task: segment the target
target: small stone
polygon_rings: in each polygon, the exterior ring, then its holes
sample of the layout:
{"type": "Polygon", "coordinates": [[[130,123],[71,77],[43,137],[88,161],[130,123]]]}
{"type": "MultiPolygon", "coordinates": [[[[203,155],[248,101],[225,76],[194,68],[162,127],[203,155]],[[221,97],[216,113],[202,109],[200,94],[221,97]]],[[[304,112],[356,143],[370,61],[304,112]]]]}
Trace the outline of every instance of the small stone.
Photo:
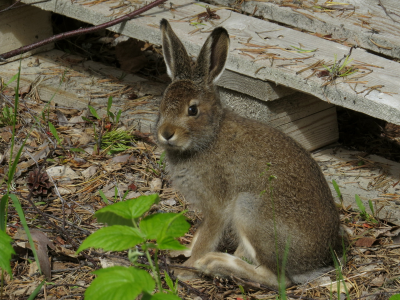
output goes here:
{"type": "Polygon", "coordinates": [[[91,165],[93,166],[91,166],[85,170],[81,172],[84,177],[86,180],[93,176],[97,171],[97,166],[91,165]]]}
{"type": "Polygon", "coordinates": [[[161,190],[162,186],[162,180],[159,178],[154,178],[150,183],[150,190],[153,192],[159,192],[161,190]]]}
{"type": "Polygon", "coordinates": [[[176,205],[177,202],[176,201],[174,198],[169,198],[171,199],[164,200],[160,202],[161,204],[165,205],[172,206],[176,205]]]}

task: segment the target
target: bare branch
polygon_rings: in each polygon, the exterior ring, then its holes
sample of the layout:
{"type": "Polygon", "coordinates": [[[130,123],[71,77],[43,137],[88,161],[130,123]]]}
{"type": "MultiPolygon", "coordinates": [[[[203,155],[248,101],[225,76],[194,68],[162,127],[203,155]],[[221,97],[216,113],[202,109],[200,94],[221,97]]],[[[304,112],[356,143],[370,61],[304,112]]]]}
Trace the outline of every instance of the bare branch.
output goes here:
{"type": "Polygon", "coordinates": [[[0,55],[0,62],[12,57],[19,55],[40,47],[44,45],[62,40],[68,38],[79,35],[90,33],[104,29],[118,24],[131,19],[149,10],[154,7],[160,5],[168,0],[157,0],[141,8],[123,16],[114,20],[101,24],[87,28],[84,28],[63,33],[59,34],[38,42],[25,46],[19,48],[0,55]]]}

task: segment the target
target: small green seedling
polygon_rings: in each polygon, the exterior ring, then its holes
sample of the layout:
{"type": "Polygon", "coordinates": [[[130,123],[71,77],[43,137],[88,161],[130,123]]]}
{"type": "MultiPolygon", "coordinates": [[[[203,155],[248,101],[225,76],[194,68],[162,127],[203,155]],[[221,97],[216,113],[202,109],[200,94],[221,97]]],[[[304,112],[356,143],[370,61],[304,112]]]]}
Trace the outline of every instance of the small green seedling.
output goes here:
{"type": "Polygon", "coordinates": [[[373,214],[373,215],[368,214],[366,211],[366,209],[362,201],[358,195],[356,193],[355,197],[356,203],[359,209],[361,217],[368,222],[374,223],[376,224],[379,222],[375,219],[374,214],[375,214],[374,211],[373,205],[371,200],[368,201],[370,209],[373,214]]]}
{"type": "Polygon", "coordinates": [[[126,131],[120,128],[118,129],[107,132],[102,136],[101,147],[103,150],[107,150],[107,153],[110,154],[121,152],[126,150],[130,148],[129,144],[134,141],[133,136],[129,131],[126,131]]]}
{"type": "Polygon", "coordinates": [[[161,213],[144,216],[150,209],[153,204],[158,203],[159,199],[157,194],[142,196],[113,204],[105,207],[95,213],[97,220],[102,223],[107,223],[108,227],[101,228],[86,239],[79,248],[77,253],[89,248],[101,248],[105,251],[120,251],[129,250],[128,257],[135,267],[111,267],[95,271],[96,278],[85,292],[85,300],[106,300],[110,299],[131,300],[141,295],[144,300],[179,300],[177,283],[174,284],[169,276],[164,273],[166,282],[170,289],[168,292],[164,290],[161,283],[161,276],[158,263],[158,251],[163,250],[185,250],[186,248],[175,239],[182,236],[189,230],[190,226],[183,214],[185,212],[177,213],[161,213]],[[138,258],[146,256],[148,264],[138,263],[138,258]],[[152,276],[145,270],[138,268],[140,267],[149,270],[152,276]],[[156,286],[158,292],[152,295],[156,286]],[[153,252],[153,259],[149,251],[153,252]]]}
{"type": "Polygon", "coordinates": [[[158,166],[159,164],[160,169],[165,170],[165,159],[166,153],[165,151],[161,153],[160,158],[157,162],[158,166]]]}
{"type": "Polygon", "coordinates": [[[116,126],[118,123],[121,116],[122,112],[121,110],[118,111],[116,115],[115,114],[111,112],[112,103],[113,99],[111,95],[108,99],[107,110],[107,115],[110,121],[116,126]]]}
{"type": "Polygon", "coordinates": [[[0,116],[0,127],[7,126],[12,126],[13,124],[13,118],[14,112],[12,108],[5,105],[2,110],[0,116]]]}
{"type": "Polygon", "coordinates": [[[329,72],[329,76],[327,81],[324,85],[331,83],[337,78],[350,76],[358,71],[358,69],[348,65],[354,60],[350,59],[351,51],[350,52],[350,53],[339,60],[337,60],[337,56],[335,53],[334,57],[334,61],[332,65],[331,66],[321,65],[329,72]]]}
{"type": "Polygon", "coordinates": [[[57,141],[58,145],[62,145],[61,139],[60,138],[54,125],[50,122],[48,122],[49,129],[50,131],[57,141]]]}

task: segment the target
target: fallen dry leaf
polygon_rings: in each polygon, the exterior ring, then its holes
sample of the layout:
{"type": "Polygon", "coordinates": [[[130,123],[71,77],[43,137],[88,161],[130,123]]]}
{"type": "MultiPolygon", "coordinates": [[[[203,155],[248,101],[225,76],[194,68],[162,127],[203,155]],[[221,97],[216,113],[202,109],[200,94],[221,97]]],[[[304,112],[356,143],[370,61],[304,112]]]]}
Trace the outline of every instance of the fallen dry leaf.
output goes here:
{"type": "Polygon", "coordinates": [[[371,238],[367,237],[365,238],[361,238],[356,241],[355,246],[360,247],[371,247],[376,240],[375,238],[371,238]]]}

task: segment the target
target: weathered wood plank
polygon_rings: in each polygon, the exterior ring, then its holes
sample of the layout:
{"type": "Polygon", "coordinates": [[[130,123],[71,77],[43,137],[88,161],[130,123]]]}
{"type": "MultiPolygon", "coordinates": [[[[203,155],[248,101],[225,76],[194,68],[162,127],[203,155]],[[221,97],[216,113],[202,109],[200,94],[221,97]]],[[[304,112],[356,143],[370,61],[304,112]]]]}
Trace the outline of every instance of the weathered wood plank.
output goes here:
{"type": "Polygon", "coordinates": [[[317,1],[309,0],[300,1],[266,0],[240,1],[240,6],[238,1],[234,0],[211,0],[212,3],[227,6],[231,6],[242,10],[245,12],[268,19],[309,31],[318,33],[322,35],[331,35],[333,39],[342,39],[351,44],[357,45],[369,50],[396,58],[400,58],[400,10],[400,6],[398,0],[384,0],[382,1],[390,17],[385,12],[377,0],[349,0],[344,2],[350,5],[338,5],[349,10],[328,10],[317,6],[326,4],[326,0],[321,0],[317,1]],[[349,8],[351,4],[355,9],[354,10],[349,8]]]}
{"type": "Polygon", "coordinates": [[[273,83],[257,79],[235,72],[226,69],[217,82],[218,86],[239,92],[250,96],[260,100],[266,101],[270,101],[282,98],[283,97],[295,93],[296,91],[287,87],[273,83]]]}
{"type": "MultiPolygon", "coordinates": [[[[355,194],[359,195],[369,213],[372,214],[367,201],[371,200],[376,208],[375,213],[379,212],[379,218],[400,226],[399,191],[398,183],[400,170],[400,164],[375,155],[370,155],[364,158],[369,160],[369,167],[354,169],[354,165],[346,164],[349,162],[363,161],[359,156],[359,152],[336,147],[335,148],[327,149],[313,154],[314,159],[319,163],[328,182],[336,181],[340,188],[343,199],[343,203],[345,207],[350,206],[355,209],[358,209],[355,199],[355,194]]],[[[330,184],[331,191],[337,200],[337,195],[332,184],[330,184]]]]}
{"type": "MultiPolygon", "coordinates": [[[[0,53],[4,53],[28,44],[42,40],[53,35],[51,20],[51,13],[35,7],[26,6],[3,12],[0,17],[0,53]]],[[[54,47],[54,44],[49,44],[36,49],[22,55],[22,57],[26,57],[38,52],[50,50],[54,47]]],[[[12,2],[7,0],[0,0],[0,10],[3,9],[12,4],[12,2]]],[[[20,56],[9,59],[8,61],[19,59],[20,56]]]]}
{"type": "Polygon", "coordinates": [[[339,137],[336,111],[336,107],[313,96],[304,94],[299,92],[282,98],[277,101],[261,101],[240,93],[222,88],[220,88],[221,99],[223,103],[231,108],[240,115],[248,118],[257,120],[279,129],[287,134],[304,146],[307,150],[311,151],[333,143],[337,141],[339,137]]]}
{"type": "MultiPolygon", "coordinates": [[[[147,132],[154,128],[162,93],[166,89],[166,84],[155,83],[133,75],[127,75],[119,82],[115,78],[121,77],[122,70],[91,61],[83,61],[80,57],[68,55],[56,49],[48,52],[37,54],[21,61],[21,87],[32,83],[34,95],[38,95],[41,100],[50,101],[50,99],[60,107],[71,107],[84,110],[89,104],[97,109],[100,116],[105,115],[108,96],[113,95],[112,111],[123,110],[122,121],[126,124],[134,123],[144,131],[147,132]],[[127,96],[134,93],[139,96],[151,95],[141,99],[129,100],[127,96]],[[35,64],[38,58],[39,65],[35,64]]],[[[225,99],[225,103],[244,116],[265,122],[287,133],[309,150],[313,150],[337,140],[338,136],[336,118],[335,107],[312,96],[297,93],[277,101],[261,101],[237,92],[222,89],[220,98],[225,99]],[[251,113],[256,110],[257,114],[251,113]]],[[[0,66],[0,77],[7,81],[18,72],[19,60],[0,66]]]]}
{"type": "MultiPolygon", "coordinates": [[[[311,94],[327,102],[365,113],[396,124],[400,124],[400,87],[398,83],[400,78],[400,64],[366,52],[361,49],[354,50],[352,56],[365,69],[354,76],[366,75],[355,84],[355,79],[348,78],[354,83],[344,83],[342,79],[335,80],[335,84],[324,86],[325,80],[317,76],[310,70],[298,73],[305,68],[322,60],[327,64],[333,61],[335,54],[339,59],[349,52],[348,47],[272,23],[233,12],[229,10],[222,9],[217,11],[221,19],[212,21],[216,25],[220,25],[227,28],[232,38],[230,54],[227,64],[227,69],[244,75],[262,80],[267,80],[311,94]],[[260,55],[239,50],[245,48],[258,49],[243,45],[251,39],[251,43],[262,45],[271,46],[260,55]],[[290,46],[299,46],[300,42],[303,49],[317,49],[312,53],[298,53],[290,46]],[[266,55],[273,55],[276,59],[270,60],[266,55]],[[376,65],[367,67],[368,64],[376,65]]],[[[156,7],[139,17],[108,29],[122,33],[128,36],[160,45],[160,34],[158,25],[161,18],[166,18],[170,20],[174,29],[192,55],[197,55],[212,27],[209,22],[203,22],[208,25],[201,31],[192,32],[195,28],[187,22],[188,18],[204,12],[204,7],[197,4],[206,5],[185,0],[175,0],[174,5],[174,11],[164,8],[156,7]]],[[[59,0],[38,4],[39,7],[94,24],[104,23],[110,19],[110,6],[104,3],[98,4],[90,7],[81,5],[67,0],[59,0]]],[[[23,0],[29,2],[33,0],[23,0]]]]}
{"type": "MultiPolygon", "coordinates": [[[[99,115],[105,114],[109,95],[113,95],[113,105],[112,109],[114,112],[119,109],[123,109],[129,89],[137,91],[141,88],[137,85],[147,80],[130,74],[126,75],[119,83],[115,78],[121,77],[123,71],[116,68],[110,67],[97,62],[89,61],[85,61],[80,57],[68,55],[61,51],[57,50],[53,50],[46,52],[37,54],[31,57],[26,58],[21,60],[21,72],[20,85],[21,87],[32,84],[33,99],[37,94],[42,101],[52,101],[62,107],[72,107],[78,109],[83,109],[87,108],[89,104],[99,110],[99,115]]],[[[18,72],[20,61],[14,61],[0,66],[0,77],[6,82],[18,72]]],[[[13,82],[10,86],[14,87],[17,82],[13,82]]],[[[157,96],[161,96],[160,91],[157,96]]]]}

